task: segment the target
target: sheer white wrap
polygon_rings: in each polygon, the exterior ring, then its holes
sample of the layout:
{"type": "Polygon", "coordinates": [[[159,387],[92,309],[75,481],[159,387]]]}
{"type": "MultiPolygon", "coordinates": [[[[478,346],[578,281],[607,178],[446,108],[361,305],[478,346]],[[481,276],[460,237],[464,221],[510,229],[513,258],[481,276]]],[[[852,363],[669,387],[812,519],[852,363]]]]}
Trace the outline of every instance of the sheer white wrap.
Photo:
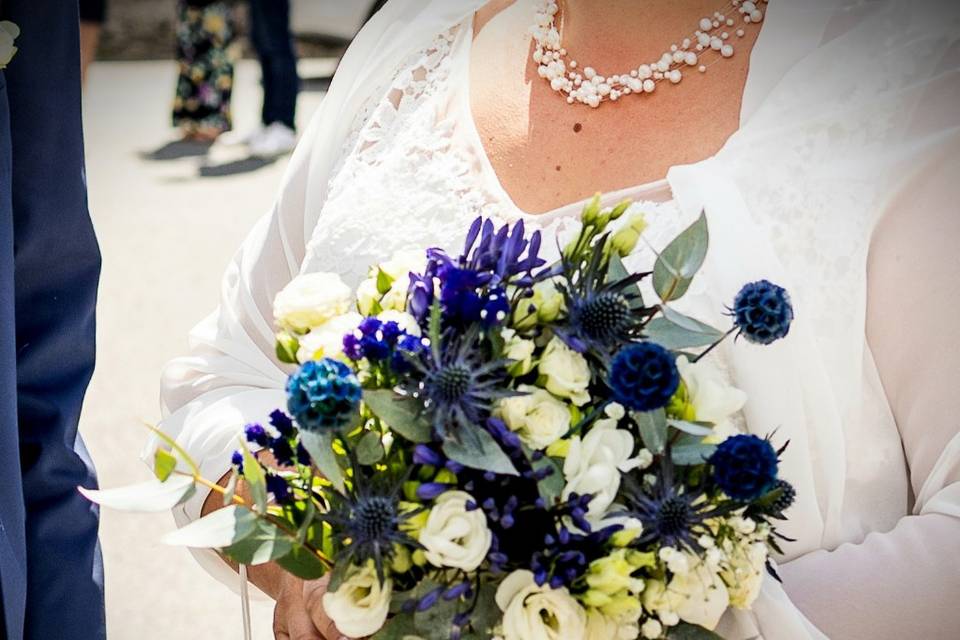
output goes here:
{"type": "MultiPolygon", "coordinates": [[[[667,177],[681,219],[691,219],[703,208],[711,221],[712,249],[693,305],[699,313],[718,314],[744,282],[764,277],[785,285],[794,295],[798,318],[788,339],[764,350],[738,344],[722,352],[737,385],[748,393],[747,429],[791,441],[782,469],[800,495],[785,532],[796,540],[780,560],[789,592],[791,567],[816,550],[861,545],[868,534],[887,536],[912,511],[914,529],[932,514],[960,519],[960,441],[955,425],[943,434],[928,475],[910,480],[901,440],[865,339],[866,263],[872,232],[879,219],[914,176],[960,146],[959,3],[888,1],[858,2],[780,0],[771,4],[752,58],[739,130],[716,156],[697,164],[673,168],[667,177]]],[[[347,275],[385,257],[360,239],[332,243],[321,236],[342,220],[328,198],[349,161],[343,153],[358,151],[357,122],[366,122],[389,96],[400,63],[430,49],[436,38],[468,20],[482,0],[392,0],[362,31],[343,60],[329,93],[294,155],[274,210],[255,227],[227,271],[219,310],[193,331],[191,356],[171,362],[163,382],[164,428],[199,460],[207,477],[222,476],[243,423],[261,419],[282,403],[286,371],[273,358],[272,300],[278,290],[303,269],[336,268],[347,275]]],[[[721,632],[729,638],[824,638],[791,603],[782,587],[770,578],[753,612],[728,616],[721,632]]],[[[410,244],[461,228],[470,211],[445,219],[444,203],[430,202],[431,212],[406,210],[416,205],[400,198],[391,213],[375,220],[402,235],[407,224],[428,230],[403,236],[410,244]]],[[[198,517],[204,496],[198,496],[175,514],[180,523],[198,517]]],[[[851,616],[871,614],[869,602],[857,601],[857,583],[849,584],[851,616]]],[[[381,181],[351,187],[388,206],[392,194],[376,193],[381,181]]],[[[213,554],[200,554],[203,564],[222,577],[230,571],[213,554]]],[[[549,225],[561,222],[566,210],[545,217],[549,225]]],[[[857,579],[848,575],[824,575],[824,581],[857,579]]],[[[467,80],[448,69],[452,85],[467,80]]],[[[430,172],[423,179],[445,182],[430,172]]],[[[960,523],[951,530],[960,540],[960,523]]]]}

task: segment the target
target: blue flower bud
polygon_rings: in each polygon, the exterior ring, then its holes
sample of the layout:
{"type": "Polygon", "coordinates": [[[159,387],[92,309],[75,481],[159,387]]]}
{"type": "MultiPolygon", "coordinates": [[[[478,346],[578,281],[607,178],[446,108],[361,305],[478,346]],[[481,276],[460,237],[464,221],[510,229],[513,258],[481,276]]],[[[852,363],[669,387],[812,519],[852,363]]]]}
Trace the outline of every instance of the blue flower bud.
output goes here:
{"type": "Polygon", "coordinates": [[[735,500],[748,502],[758,498],[773,488],[777,478],[778,464],[777,454],[770,442],[753,435],[740,434],[729,438],[720,444],[709,460],[713,468],[713,477],[718,486],[729,496],[735,500]]]}
{"type": "Polygon", "coordinates": [[[762,345],[767,345],[786,336],[795,317],[790,297],[786,290],[765,280],[746,284],[736,296],[731,313],[740,334],[750,342],[762,345]]]}
{"type": "Polygon", "coordinates": [[[680,377],[672,354],[661,346],[652,342],[639,342],[621,349],[612,360],[608,383],[617,402],[631,409],[639,411],[651,411],[665,406],[679,387],[680,377]]]}

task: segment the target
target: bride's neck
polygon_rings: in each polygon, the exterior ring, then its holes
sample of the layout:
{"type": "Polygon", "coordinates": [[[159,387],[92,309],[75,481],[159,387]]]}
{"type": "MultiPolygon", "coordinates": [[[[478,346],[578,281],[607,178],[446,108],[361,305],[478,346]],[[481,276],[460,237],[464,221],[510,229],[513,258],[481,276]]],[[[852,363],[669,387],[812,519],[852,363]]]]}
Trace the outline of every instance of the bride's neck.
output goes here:
{"type": "Polygon", "coordinates": [[[586,57],[599,56],[598,64],[609,63],[611,58],[627,58],[619,61],[628,64],[640,64],[648,56],[655,60],[673,42],[679,43],[684,37],[690,37],[702,17],[709,16],[718,8],[717,0],[674,0],[670,2],[627,0],[559,0],[560,11],[558,26],[562,27],[563,44],[575,59],[580,56],[584,64],[592,63],[586,57]]]}

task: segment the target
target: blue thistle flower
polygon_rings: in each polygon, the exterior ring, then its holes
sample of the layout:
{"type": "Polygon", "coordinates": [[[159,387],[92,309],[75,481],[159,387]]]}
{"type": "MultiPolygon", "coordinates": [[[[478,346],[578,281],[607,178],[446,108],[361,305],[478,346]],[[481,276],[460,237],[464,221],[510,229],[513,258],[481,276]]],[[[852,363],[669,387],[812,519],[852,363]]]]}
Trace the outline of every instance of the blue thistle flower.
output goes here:
{"type": "Polygon", "coordinates": [[[766,280],[762,280],[745,285],[736,296],[731,313],[739,334],[750,342],[762,345],[768,345],[788,335],[791,324],[794,318],[794,313],[790,297],[786,290],[766,280]]]}
{"type": "Polygon", "coordinates": [[[648,411],[660,408],[667,404],[679,386],[680,378],[673,356],[668,350],[653,342],[639,342],[621,349],[614,358],[611,364],[608,383],[617,402],[631,409],[639,411],[648,411]]]}
{"type": "Polygon", "coordinates": [[[713,466],[713,477],[718,486],[730,497],[741,502],[749,502],[758,498],[772,489],[777,479],[778,463],[777,454],[770,442],[754,435],[741,434],[728,438],[720,444],[708,461],[713,466]]]}
{"type": "Polygon", "coordinates": [[[311,361],[304,364],[297,372],[290,376],[286,388],[288,399],[288,409],[302,430],[309,431],[335,430],[347,426],[356,415],[362,394],[361,386],[354,372],[342,362],[328,358],[317,361],[311,361]]]}

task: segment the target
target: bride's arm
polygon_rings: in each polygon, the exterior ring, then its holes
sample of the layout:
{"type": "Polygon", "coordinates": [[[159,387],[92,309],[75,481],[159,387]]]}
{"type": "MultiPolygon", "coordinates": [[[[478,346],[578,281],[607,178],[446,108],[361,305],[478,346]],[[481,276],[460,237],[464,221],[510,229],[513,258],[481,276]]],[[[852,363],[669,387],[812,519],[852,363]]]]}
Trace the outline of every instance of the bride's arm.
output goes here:
{"type": "Polygon", "coordinates": [[[956,146],[911,183],[890,209],[874,236],[869,267],[868,338],[901,434],[920,515],[906,517],[890,532],[870,535],[860,544],[846,544],[831,552],[818,551],[781,566],[784,587],[794,602],[829,638],[876,640],[899,638],[947,639],[960,635],[960,518],[944,514],[950,511],[960,517],[960,451],[960,435],[960,341],[956,335],[960,311],[960,155],[956,146]],[[947,462],[946,456],[954,456],[952,468],[947,462]]]}

